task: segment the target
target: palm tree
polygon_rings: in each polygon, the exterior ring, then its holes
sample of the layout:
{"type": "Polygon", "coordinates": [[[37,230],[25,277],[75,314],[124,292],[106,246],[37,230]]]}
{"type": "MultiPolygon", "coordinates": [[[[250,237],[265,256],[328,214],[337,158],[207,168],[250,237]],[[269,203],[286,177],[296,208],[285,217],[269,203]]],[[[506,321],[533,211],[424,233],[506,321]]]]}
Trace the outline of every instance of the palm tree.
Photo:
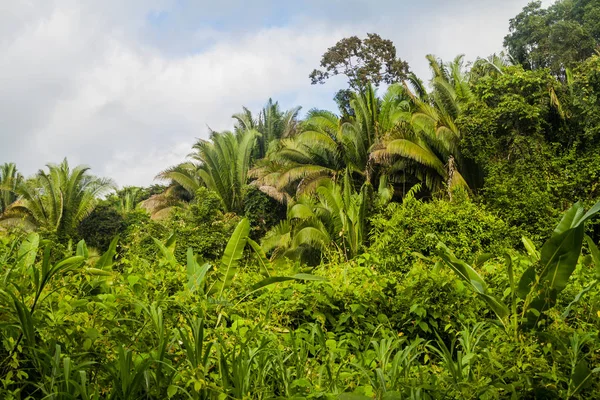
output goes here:
{"type": "Polygon", "coordinates": [[[134,211],[137,207],[141,200],[142,191],[140,187],[124,187],[121,191],[117,192],[118,199],[118,203],[116,205],[117,210],[121,213],[124,214],[134,211]]]}
{"type": "Polygon", "coordinates": [[[262,243],[263,249],[267,252],[272,252],[272,258],[283,258],[298,259],[305,262],[318,262],[323,255],[339,255],[348,260],[361,253],[367,236],[366,231],[367,202],[370,197],[371,185],[364,184],[359,194],[355,192],[350,176],[347,172],[341,184],[337,184],[330,181],[321,183],[316,190],[315,196],[306,194],[299,197],[297,201],[289,206],[287,219],[267,233],[262,243]]]}
{"type": "Polygon", "coordinates": [[[180,190],[186,191],[189,197],[193,198],[197,190],[205,184],[199,175],[200,165],[192,162],[185,162],[168,168],[157,175],[156,179],[172,181],[170,186],[176,185],[180,186],[180,190]]]}
{"type": "Polygon", "coordinates": [[[18,171],[14,163],[6,163],[0,166],[0,215],[2,215],[9,206],[17,200],[16,188],[18,187],[23,180],[23,176],[18,171]]]}
{"type": "Polygon", "coordinates": [[[183,187],[177,184],[172,184],[163,191],[163,192],[152,195],[139,203],[140,208],[144,210],[150,214],[151,219],[156,220],[163,220],[168,218],[174,209],[185,209],[190,199],[189,194],[183,187]]]}
{"type": "Polygon", "coordinates": [[[252,154],[253,160],[258,160],[264,158],[270,151],[274,150],[281,139],[292,136],[296,131],[298,123],[297,117],[301,107],[296,107],[286,111],[281,111],[278,102],[274,102],[270,98],[267,103],[259,113],[258,118],[254,118],[250,110],[243,106],[243,113],[234,114],[235,124],[235,132],[238,133],[251,130],[258,132],[256,146],[252,154]]]}
{"type": "Polygon", "coordinates": [[[292,137],[281,141],[279,148],[265,159],[257,164],[250,173],[257,179],[254,183],[264,192],[279,200],[287,200],[294,196],[312,192],[323,182],[330,180],[337,181],[347,170],[358,184],[371,180],[372,174],[369,153],[372,147],[380,141],[385,131],[393,125],[390,119],[395,118],[400,111],[402,91],[389,91],[400,96],[389,95],[382,100],[377,99],[373,86],[367,86],[362,93],[353,93],[350,106],[353,110],[353,116],[345,120],[328,111],[318,110],[311,110],[302,124],[300,132],[292,137]]]}
{"type": "Polygon", "coordinates": [[[413,87],[413,92],[405,85],[404,90],[411,99],[410,113],[398,114],[396,127],[401,125],[402,129],[391,130],[385,142],[373,149],[370,157],[376,162],[386,165],[388,174],[392,177],[401,174],[406,182],[405,174],[408,173],[424,183],[430,191],[439,191],[446,187],[451,198],[453,186],[469,188],[460,172],[463,164],[459,149],[461,134],[455,123],[456,119],[460,114],[463,105],[473,98],[469,83],[468,75],[464,72],[463,56],[456,57],[454,61],[445,64],[431,55],[428,58],[433,75],[431,82],[434,91],[428,92],[422,82],[413,75],[408,79],[413,87]]]}
{"type": "Polygon", "coordinates": [[[41,170],[33,177],[19,184],[15,189],[20,198],[8,208],[2,218],[3,223],[22,223],[27,227],[42,228],[55,233],[62,237],[69,237],[84,218],[92,212],[100,196],[113,189],[114,185],[111,180],[98,178],[89,174],[89,167],[79,165],[71,170],[66,159],[60,164],[47,164],[48,172],[41,170]]]}
{"type": "Polygon", "coordinates": [[[199,140],[193,147],[195,151],[189,156],[197,163],[192,163],[197,169],[197,176],[208,189],[214,191],[220,198],[226,211],[240,213],[243,209],[243,196],[244,187],[247,183],[252,151],[256,142],[257,134],[253,129],[237,133],[227,132],[212,132],[209,140],[199,140]]]}
{"type": "MultiPolygon", "coordinates": [[[[211,132],[210,140],[199,140],[193,147],[196,151],[189,155],[190,161],[168,168],[157,175],[157,179],[170,180],[172,185],[179,186],[178,191],[185,190],[192,199],[200,187],[204,186],[218,194],[227,211],[241,212],[243,208],[243,191],[248,179],[248,172],[251,165],[279,147],[280,141],[294,134],[298,125],[297,118],[300,106],[284,112],[280,110],[278,103],[270,99],[259,113],[258,118],[254,118],[251,111],[244,107],[242,112],[232,116],[235,120],[235,132],[211,132]]],[[[163,209],[163,205],[170,207],[178,204],[172,196],[155,196],[146,205],[152,209],[163,209]]]]}
{"type": "Polygon", "coordinates": [[[469,73],[471,82],[475,82],[479,79],[486,76],[493,76],[504,75],[506,68],[515,65],[514,59],[509,55],[501,51],[498,55],[495,53],[486,58],[478,58],[473,65],[469,73]]]}

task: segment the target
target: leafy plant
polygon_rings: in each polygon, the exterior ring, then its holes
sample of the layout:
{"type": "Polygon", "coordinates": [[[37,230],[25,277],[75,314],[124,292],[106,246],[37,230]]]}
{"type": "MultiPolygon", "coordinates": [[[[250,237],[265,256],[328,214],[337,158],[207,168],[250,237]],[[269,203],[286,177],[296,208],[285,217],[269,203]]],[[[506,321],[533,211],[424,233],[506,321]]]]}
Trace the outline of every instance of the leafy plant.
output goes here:
{"type": "Polygon", "coordinates": [[[454,271],[462,280],[468,284],[496,315],[507,332],[512,331],[517,334],[517,327],[538,328],[546,317],[546,312],[556,304],[558,294],[565,289],[578,261],[582,249],[584,234],[584,223],[600,211],[600,202],[585,213],[581,203],[577,203],[567,211],[549,239],[545,243],[538,255],[530,241],[525,240],[526,246],[532,255],[533,261],[521,276],[520,280],[515,282],[512,260],[507,256],[507,269],[510,286],[511,304],[510,308],[499,298],[490,292],[487,285],[483,279],[472,266],[456,258],[452,253],[443,243],[439,243],[437,250],[444,263],[454,271]],[[519,298],[523,300],[521,315],[517,315],[517,304],[519,298]]]}

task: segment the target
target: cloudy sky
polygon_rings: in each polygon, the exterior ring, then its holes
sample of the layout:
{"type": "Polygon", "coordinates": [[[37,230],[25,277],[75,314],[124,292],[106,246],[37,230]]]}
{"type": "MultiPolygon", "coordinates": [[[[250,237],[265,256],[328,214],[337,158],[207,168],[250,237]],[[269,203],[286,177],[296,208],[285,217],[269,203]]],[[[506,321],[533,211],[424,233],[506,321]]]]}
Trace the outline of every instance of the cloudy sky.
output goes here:
{"type": "Polygon", "coordinates": [[[72,164],[88,164],[96,175],[113,177],[119,185],[144,185],[152,183],[157,172],[183,160],[196,138],[207,138],[209,125],[214,130],[229,129],[232,124],[230,117],[244,106],[257,111],[271,96],[286,109],[299,104],[305,110],[316,107],[333,109],[332,95],[344,84],[338,80],[325,85],[311,86],[307,75],[318,65],[322,53],[342,37],[375,32],[394,41],[400,57],[407,60],[418,76],[429,77],[424,55],[431,53],[448,60],[463,52],[470,60],[501,50],[509,21],[529,0],[252,0],[13,0],[0,3],[0,162],[15,162],[23,173],[32,174],[49,162],[59,162],[65,155],[72,164]]]}

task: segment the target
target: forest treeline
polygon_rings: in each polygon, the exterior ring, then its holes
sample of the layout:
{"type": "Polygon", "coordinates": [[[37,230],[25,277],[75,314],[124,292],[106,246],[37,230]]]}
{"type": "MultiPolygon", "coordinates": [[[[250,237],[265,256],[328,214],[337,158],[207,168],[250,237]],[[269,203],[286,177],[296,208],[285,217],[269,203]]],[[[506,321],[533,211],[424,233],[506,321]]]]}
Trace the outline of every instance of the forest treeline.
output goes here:
{"type": "Polygon", "coordinates": [[[600,110],[600,2],[596,0],[562,0],[547,8],[534,1],[511,21],[503,52],[468,62],[461,54],[451,61],[427,55],[431,76],[417,77],[396,52],[394,43],[376,34],[343,39],[324,52],[320,65],[309,76],[311,84],[325,84],[334,75],[344,75],[349,85],[335,95],[338,110],[284,108],[270,98],[258,113],[244,107],[232,116],[234,128],[195,142],[187,159],[158,173],[156,186],[117,188],[112,180],[95,176],[86,165],[49,164],[31,177],[24,177],[13,162],[0,165],[0,394],[6,399],[273,398],[410,399],[455,398],[589,398],[600,389],[600,250],[600,110]]]}

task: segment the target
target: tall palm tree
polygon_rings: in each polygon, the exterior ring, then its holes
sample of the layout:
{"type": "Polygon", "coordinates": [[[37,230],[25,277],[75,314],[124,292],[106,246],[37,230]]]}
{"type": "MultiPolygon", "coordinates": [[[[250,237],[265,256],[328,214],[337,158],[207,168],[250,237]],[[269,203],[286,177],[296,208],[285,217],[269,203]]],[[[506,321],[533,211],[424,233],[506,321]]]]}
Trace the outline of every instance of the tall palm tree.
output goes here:
{"type": "Polygon", "coordinates": [[[23,180],[23,176],[18,171],[14,163],[6,163],[1,165],[0,166],[0,215],[2,215],[9,206],[17,200],[16,189],[23,180]]]}
{"type": "Polygon", "coordinates": [[[71,170],[66,159],[60,164],[47,164],[48,171],[41,170],[33,177],[19,184],[15,189],[20,198],[9,207],[2,217],[3,223],[17,223],[21,222],[26,226],[46,229],[63,237],[71,235],[81,221],[92,212],[100,196],[106,193],[114,188],[114,183],[110,180],[96,177],[89,174],[89,167],[79,165],[71,170]]]}
{"type": "Polygon", "coordinates": [[[411,113],[398,114],[397,122],[405,122],[400,129],[390,131],[386,141],[373,150],[371,154],[372,159],[387,166],[388,173],[392,175],[400,173],[404,176],[407,172],[421,181],[432,191],[438,191],[446,187],[451,198],[453,186],[468,187],[460,171],[463,164],[459,149],[461,134],[455,123],[456,118],[460,115],[463,105],[473,98],[469,83],[469,77],[464,71],[463,56],[457,56],[452,63],[445,63],[430,55],[428,58],[433,75],[431,81],[432,91],[428,92],[422,82],[413,75],[409,80],[413,87],[413,92],[405,85],[404,90],[411,99],[411,113]]]}
{"type": "Polygon", "coordinates": [[[251,172],[252,176],[257,178],[255,184],[263,191],[279,200],[288,199],[296,195],[313,192],[323,181],[340,179],[347,170],[358,184],[371,180],[372,170],[369,161],[369,153],[372,147],[380,141],[386,129],[390,129],[393,124],[392,120],[401,110],[403,91],[389,91],[399,96],[390,95],[379,101],[372,86],[367,86],[363,92],[353,94],[349,105],[353,110],[353,116],[345,120],[331,112],[320,110],[311,110],[302,125],[299,133],[288,139],[282,140],[279,148],[256,166],[251,172]]]}

